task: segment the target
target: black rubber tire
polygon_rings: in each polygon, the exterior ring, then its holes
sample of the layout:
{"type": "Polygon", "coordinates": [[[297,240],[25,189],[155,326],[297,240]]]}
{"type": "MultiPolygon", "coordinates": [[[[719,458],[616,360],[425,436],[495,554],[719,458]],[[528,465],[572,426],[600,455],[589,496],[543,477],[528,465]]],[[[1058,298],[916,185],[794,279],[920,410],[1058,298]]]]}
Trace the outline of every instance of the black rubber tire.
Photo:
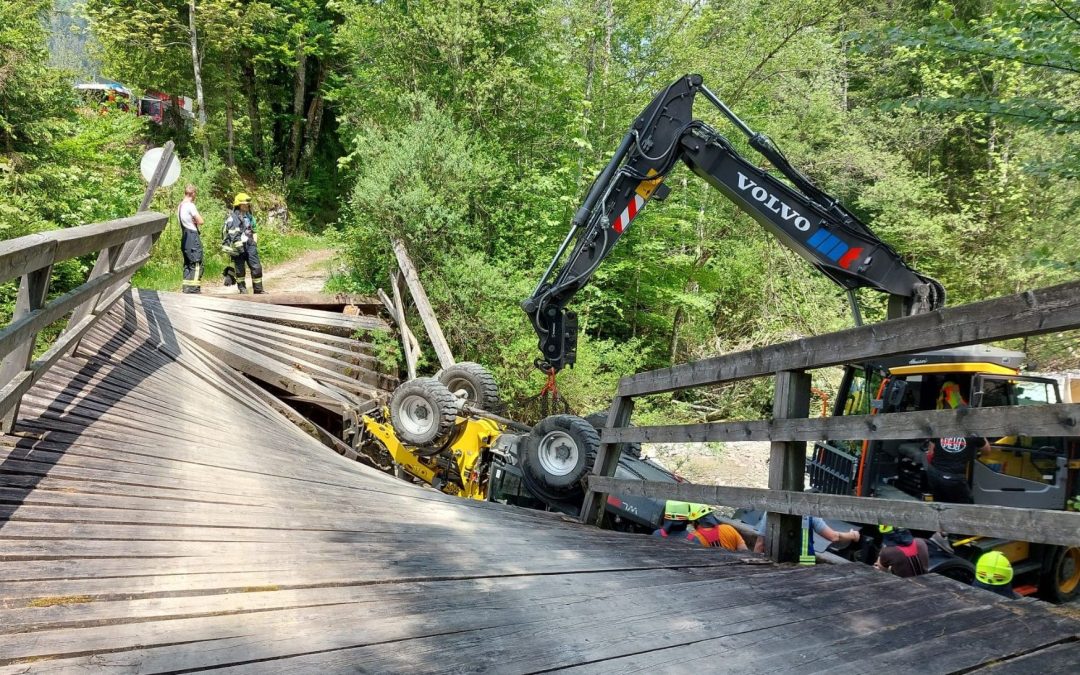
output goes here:
{"type": "Polygon", "coordinates": [[[1054,603],[1061,604],[1069,602],[1080,595],[1080,584],[1076,584],[1077,560],[1080,555],[1080,548],[1074,547],[1055,546],[1050,554],[1050,562],[1040,580],[1040,597],[1054,603]],[[1062,576],[1070,572],[1072,587],[1068,590],[1062,590],[1062,576]]]}
{"type": "Polygon", "coordinates": [[[436,376],[453,394],[458,389],[464,389],[467,393],[467,400],[469,404],[485,411],[496,412],[501,404],[498,385],[492,373],[482,365],[472,362],[461,362],[438,372],[436,376]]]}
{"type": "Polygon", "coordinates": [[[599,435],[590,423],[579,417],[568,415],[552,415],[540,421],[525,439],[525,451],[522,457],[522,469],[545,490],[554,495],[561,495],[581,489],[584,477],[592,470],[600,444],[599,435]],[[561,470],[552,467],[563,459],[567,460],[561,470]],[[567,457],[563,458],[557,455],[564,449],[568,451],[567,457]]]}
{"type": "Polygon", "coordinates": [[[390,401],[391,424],[398,439],[407,445],[423,447],[438,444],[446,440],[454,428],[457,412],[456,398],[441,382],[434,378],[423,377],[407,381],[396,389],[390,401]],[[430,419],[429,425],[423,423],[430,419]]]}
{"type": "Polygon", "coordinates": [[[957,557],[947,559],[931,569],[930,572],[944,576],[967,585],[971,585],[975,578],[975,567],[968,561],[962,558],[957,557]]]}
{"type": "MultiPolygon", "coordinates": [[[[590,423],[594,428],[598,430],[606,426],[609,412],[605,410],[587,415],[584,419],[590,423]]],[[[622,454],[631,456],[640,459],[642,450],[640,443],[624,443],[620,445],[622,454]]]]}

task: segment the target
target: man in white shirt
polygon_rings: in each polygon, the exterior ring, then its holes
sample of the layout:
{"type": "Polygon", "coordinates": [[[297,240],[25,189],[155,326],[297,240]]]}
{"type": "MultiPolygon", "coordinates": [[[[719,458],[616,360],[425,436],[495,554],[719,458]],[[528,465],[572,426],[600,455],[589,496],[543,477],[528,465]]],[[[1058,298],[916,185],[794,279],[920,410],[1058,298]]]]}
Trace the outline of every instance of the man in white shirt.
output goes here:
{"type": "Polygon", "coordinates": [[[178,217],[181,227],[182,235],[181,246],[184,259],[183,288],[183,293],[201,293],[201,279],[203,259],[203,249],[200,237],[200,229],[204,221],[195,204],[196,194],[196,187],[189,183],[185,188],[185,196],[178,208],[178,217]]]}

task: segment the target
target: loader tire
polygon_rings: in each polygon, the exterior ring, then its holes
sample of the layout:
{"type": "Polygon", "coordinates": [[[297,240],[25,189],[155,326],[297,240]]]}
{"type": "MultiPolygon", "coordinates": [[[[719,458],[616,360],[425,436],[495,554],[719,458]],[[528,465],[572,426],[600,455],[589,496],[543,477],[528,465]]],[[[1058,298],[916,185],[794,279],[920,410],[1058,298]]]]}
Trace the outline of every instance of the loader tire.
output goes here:
{"type": "Polygon", "coordinates": [[[1049,553],[1049,564],[1045,567],[1040,586],[1040,597],[1056,604],[1062,604],[1074,600],[1080,593],[1080,547],[1055,546],[1049,553]]]}
{"type": "Polygon", "coordinates": [[[496,412],[501,404],[497,382],[491,372],[482,365],[472,362],[461,362],[438,372],[436,376],[453,394],[460,390],[465,390],[467,401],[470,405],[489,412],[496,412]]]}
{"type": "Polygon", "coordinates": [[[407,445],[423,447],[438,444],[445,440],[453,430],[457,414],[456,398],[438,379],[423,377],[407,381],[396,389],[390,401],[391,424],[398,439],[407,445]]]}
{"type": "Polygon", "coordinates": [[[523,470],[546,491],[555,495],[564,495],[581,490],[585,476],[592,470],[600,444],[599,436],[594,428],[582,418],[569,415],[554,415],[544,419],[526,436],[523,470]]]}
{"type": "MultiPolygon", "coordinates": [[[[584,419],[590,423],[597,430],[604,428],[606,426],[608,418],[608,411],[604,410],[588,415],[584,419]]],[[[642,450],[640,443],[624,443],[619,444],[622,454],[637,458],[640,458],[642,450]]]]}

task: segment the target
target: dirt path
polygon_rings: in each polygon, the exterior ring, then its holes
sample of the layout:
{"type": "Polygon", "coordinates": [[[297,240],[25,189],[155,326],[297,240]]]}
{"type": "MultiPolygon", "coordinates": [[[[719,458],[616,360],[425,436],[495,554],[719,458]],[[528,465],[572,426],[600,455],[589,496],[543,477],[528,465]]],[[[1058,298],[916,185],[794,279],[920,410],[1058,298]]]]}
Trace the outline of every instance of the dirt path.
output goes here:
{"type": "Polygon", "coordinates": [[[644,446],[643,454],[653,457],[670,470],[695,483],[764,488],[768,483],[768,462],[770,447],[769,442],[731,442],[727,443],[651,444],[644,446]]]}
{"type": "MultiPolygon", "coordinates": [[[[304,253],[300,256],[285,263],[266,267],[263,278],[266,291],[270,293],[301,292],[322,292],[330,275],[335,251],[328,249],[316,249],[304,253]]],[[[204,293],[215,295],[236,294],[236,287],[225,287],[221,285],[221,278],[204,280],[203,287],[204,293]]]]}

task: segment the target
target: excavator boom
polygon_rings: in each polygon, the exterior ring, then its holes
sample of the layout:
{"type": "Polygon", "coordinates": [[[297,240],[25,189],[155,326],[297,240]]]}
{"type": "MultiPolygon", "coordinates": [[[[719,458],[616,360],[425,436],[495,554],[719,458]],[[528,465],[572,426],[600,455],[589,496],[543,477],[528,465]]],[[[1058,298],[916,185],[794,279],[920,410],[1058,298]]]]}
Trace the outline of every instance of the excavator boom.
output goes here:
{"type": "Polygon", "coordinates": [[[870,288],[889,294],[889,318],[930,311],[944,305],[945,290],[936,280],[919,274],[852,213],[792,166],[767,136],[753,131],[702,84],[701,75],[685,75],[658,94],[632,125],[613,156],[590,189],[572,221],[570,231],[531,296],[521,303],[538,334],[541,353],[536,365],[549,373],[573,365],[576,358],[577,315],[565,307],[577,292],[584,286],[650,199],[663,199],[669,190],[662,182],[680,161],[750,215],[767,230],[830,279],[848,291],[857,322],[861,322],[853,292],[857,288],[870,288]],[[783,181],[742,157],[722,134],[693,116],[692,105],[700,93],[749,138],[750,143],[788,182],[783,181]]]}

